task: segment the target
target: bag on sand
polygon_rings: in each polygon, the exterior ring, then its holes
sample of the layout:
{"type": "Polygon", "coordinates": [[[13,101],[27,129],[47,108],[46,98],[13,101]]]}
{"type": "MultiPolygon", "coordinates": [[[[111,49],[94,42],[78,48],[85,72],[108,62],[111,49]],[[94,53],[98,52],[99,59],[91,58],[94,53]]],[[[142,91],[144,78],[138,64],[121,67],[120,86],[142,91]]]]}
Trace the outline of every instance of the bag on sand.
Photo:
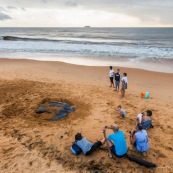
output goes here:
{"type": "Polygon", "coordinates": [[[75,143],[77,142],[74,142],[71,147],[71,150],[73,154],[78,155],[82,152],[81,148],[75,143]]]}

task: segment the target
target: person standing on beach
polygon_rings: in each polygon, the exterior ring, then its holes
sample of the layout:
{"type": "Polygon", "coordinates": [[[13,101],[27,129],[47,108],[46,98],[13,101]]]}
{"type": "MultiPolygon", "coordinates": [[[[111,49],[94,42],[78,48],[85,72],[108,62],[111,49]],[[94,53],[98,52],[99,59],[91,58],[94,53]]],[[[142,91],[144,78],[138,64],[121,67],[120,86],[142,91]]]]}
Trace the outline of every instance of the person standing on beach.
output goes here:
{"type": "Polygon", "coordinates": [[[127,73],[123,73],[123,77],[121,81],[122,81],[121,93],[123,97],[125,94],[125,90],[127,89],[128,81],[127,77],[127,73]]]}
{"type": "Polygon", "coordinates": [[[119,92],[120,78],[120,69],[117,69],[117,73],[115,75],[115,87],[117,88],[114,90],[119,92]]]}
{"type": "Polygon", "coordinates": [[[110,87],[114,87],[114,82],[113,81],[114,75],[114,71],[111,65],[110,68],[109,74],[110,80],[110,87]]]}

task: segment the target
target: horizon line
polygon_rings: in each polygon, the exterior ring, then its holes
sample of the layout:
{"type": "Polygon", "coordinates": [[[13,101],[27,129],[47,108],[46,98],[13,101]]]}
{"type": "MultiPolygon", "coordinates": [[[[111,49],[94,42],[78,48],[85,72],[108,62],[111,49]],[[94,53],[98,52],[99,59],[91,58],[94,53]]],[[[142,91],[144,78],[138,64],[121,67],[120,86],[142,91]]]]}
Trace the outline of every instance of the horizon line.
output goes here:
{"type": "Polygon", "coordinates": [[[89,27],[83,26],[84,27],[81,26],[77,27],[73,26],[75,27],[67,26],[66,27],[60,26],[51,27],[47,26],[35,26],[31,27],[19,26],[0,26],[0,28],[84,28],[88,29],[93,28],[173,28],[173,26],[155,26],[157,27],[153,26],[151,26],[145,27],[147,26],[141,27],[138,26],[134,27],[127,27],[129,26],[125,27],[110,27],[108,26],[104,27],[90,26],[89,27]]]}

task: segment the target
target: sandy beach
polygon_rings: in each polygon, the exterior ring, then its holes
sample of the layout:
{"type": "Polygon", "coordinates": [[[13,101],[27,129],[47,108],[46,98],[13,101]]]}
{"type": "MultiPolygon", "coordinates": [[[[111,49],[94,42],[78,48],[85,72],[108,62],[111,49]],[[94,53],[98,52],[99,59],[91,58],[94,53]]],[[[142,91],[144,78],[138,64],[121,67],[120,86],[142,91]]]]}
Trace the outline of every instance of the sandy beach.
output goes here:
{"type": "MultiPolygon", "coordinates": [[[[173,84],[173,74],[147,71],[138,69],[126,68],[120,68],[121,75],[125,71],[128,75],[129,84],[124,98],[112,88],[109,87],[109,67],[93,67],[67,64],[60,62],[53,62],[26,60],[0,59],[0,139],[0,173],[37,173],[82,172],[117,173],[169,173],[173,172],[173,147],[172,143],[173,137],[173,96],[172,92],[173,84]],[[105,150],[98,150],[92,156],[87,157],[82,154],[78,156],[73,155],[70,149],[71,145],[74,140],[74,136],[77,132],[81,132],[88,140],[94,142],[103,138],[102,128],[106,125],[110,125],[114,123],[118,124],[125,134],[128,146],[130,146],[129,137],[129,131],[135,128],[137,114],[150,108],[153,112],[153,122],[154,128],[148,130],[150,149],[145,159],[157,164],[157,168],[151,169],[141,166],[124,158],[109,159],[105,150]],[[70,113],[68,117],[58,121],[52,122],[45,119],[49,114],[39,115],[34,112],[44,100],[53,101],[57,101],[62,100],[77,107],[76,111],[70,113]],[[127,115],[125,119],[120,119],[118,114],[115,109],[119,104],[127,111],[127,115]],[[144,99],[139,96],[142,91],[149,91],[150,95],[149,99],[144,99]]],[[[136,152],[128,151],[141,158],[143,156],[136,152]]],[[[118,68],[114,66],[114,71],[118,68]]],[[[108,130],[108,134],[113,132],[108,130]]]]}

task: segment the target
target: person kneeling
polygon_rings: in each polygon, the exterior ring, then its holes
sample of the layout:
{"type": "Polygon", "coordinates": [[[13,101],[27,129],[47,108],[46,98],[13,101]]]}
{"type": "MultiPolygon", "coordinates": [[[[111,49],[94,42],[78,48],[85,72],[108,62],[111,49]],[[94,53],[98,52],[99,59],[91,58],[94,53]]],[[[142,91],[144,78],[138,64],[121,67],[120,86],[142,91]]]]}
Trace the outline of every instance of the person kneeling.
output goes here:
{"type": "Polygon", "coordinates": [[[130,132],[130,142],[132,146],[131,150],[134,151],[135,149],[136,148],[138,152],[142,153],[145,157],[146,156],[146,152],[147,152],[149,148],[148,137],[146,130],[143,130],[142,126],[139,122],[136,127],[136,130],[130,132]]]}
{"type": "Polygon", "coordinates": [[[137,119],[138,123],[141,123],[143,129],[153,128],[154,126],[152,124],[152,111],[151,110],[147,110],[145,114],[145,112],[143,112],[137,115],[137,119]]]}
{"type": "Polygon", "coordinates": [[[128,151],[125,137],[124,133],[121,131],[119,129],[118,125],[115,124],[111,126],[110,127],[106,126],[103,128],[103,132],[105,139],[107,143],[108,151],[108,155],[110,158],[114,156],[115,156],[119,158],[126,156],[127,151],[128,151]],[[107,138],[106,133],[106,129],[109,129],[113,130],[113,134],[110,134],[107,138]]]}
{"type": "Polygon", "coordinates": [[[78,147],[81,148],[81,149],[84,155],[85,154],[87,156],[91,155],[94,151],[102,145],[105,141],[105,139],[103,139],[100,141],[98,141],[94,143],[89,142],[86,138],[81,135],[81,133],[77,133],[75,136],[75,140],[78,147]]]}

